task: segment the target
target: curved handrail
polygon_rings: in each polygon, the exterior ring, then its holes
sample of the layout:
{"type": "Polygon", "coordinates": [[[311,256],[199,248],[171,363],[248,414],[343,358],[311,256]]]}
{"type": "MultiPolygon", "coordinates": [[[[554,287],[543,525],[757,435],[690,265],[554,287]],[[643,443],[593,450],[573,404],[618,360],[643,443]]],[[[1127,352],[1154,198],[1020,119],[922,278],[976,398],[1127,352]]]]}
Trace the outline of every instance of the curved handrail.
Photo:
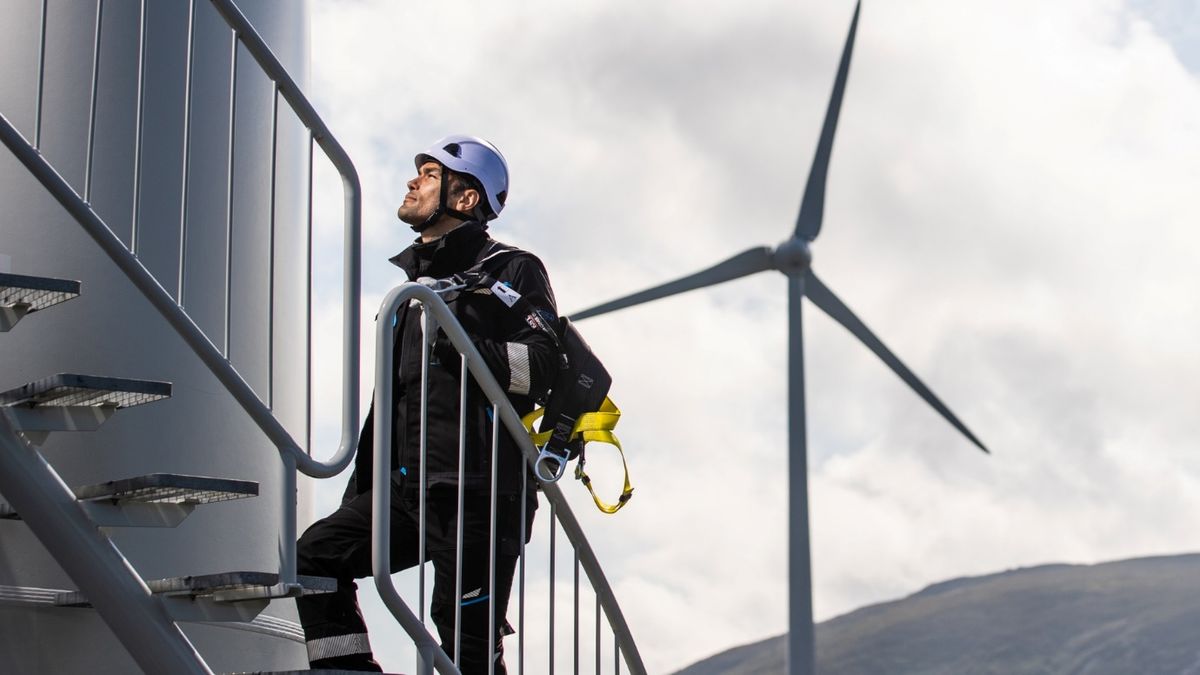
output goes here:
{"type": "Polygon", "coordinates": [[[296,469],[318,479],[336,475],[348,466],[356,450],[359,407],[359,383],[361,263],[361,188],[358,174],[350,158],[289,74],[232,0],[209,0],[253,57],[337,169],[342,179],[344,192],[343,381],[342,433],[337,451],[328,461],[320,461],[307,454],[216,346],[152,274],[94,210],[5,116],[0,112],[0,140],[92,238],[177,333],[279,451],[284,470],[281,497],[284,514],[280,534],[280,585],[295,588],[296,469]]]}
{"type": "Polygon", "coordinates": [[[235,32],[266,74],[275,84],[298,118],[313,134],[314,139],[342,177],[344,192],[343,348],[343,391],[342,432],[337,452],[329,462],[316,461],[291,442],[289,448],[299,470],[310,476],[324,478],[338,474],[347,466],[356,448],[359,419],[359,377],[361,266],[361,188],[358,173],[351,159],[299,87],[253,26],[232,0],[209,0],[226,22],[235,32]]]}
{"type": "Polygon", "coordinates": [[[349,464],[357,444],[359,404],[358,377],[360,328],[361,256],[361,189],[357,172],[351,160],[273,53],[231,0],[210,0],[277,86],[302,123],[310,130],[343,179],[345,209],[344,240],[343,388],[342,433],[337,453],[325,463],[308,456],[221,352],[102,219],[22,134],[0,112],[0,139],[82,227],[179,334],[277,448],[303,472],[318,479],[337,475],[349,464]]]}
{"type": "MultiPolygon", "coordinates": [[[[390,576],[390,495],[392,414],[375,414],[374,419],[372,549],[373,576],[381,599],[417,644],[420,659],[418,667],[426,674],[432,666],[445,675],[458,672],[421,623],[399,596],[390,576]]],[[[397,287],[384,296],[378,317],[394,316],[403,304],[413,299],[419,301],[465,360],[469,372],[495,408],[508,431],[517,442],[530,467],[537,461],[538,453],[508,397],[488,368],[478,350],[444,301],[431,288],[410,281],[397,287]]],[[[541,489],[551,503],[560,524],[578,553],[581,566],[585,570],[633,675],[645,675],[646,671],[628,625],[596,556],[557,484],[542,484],[541,489]]],[[[394,336],[391,321],[376,320],[375,406],[377,410],[393,410],[392,385],[394,336]]]]}

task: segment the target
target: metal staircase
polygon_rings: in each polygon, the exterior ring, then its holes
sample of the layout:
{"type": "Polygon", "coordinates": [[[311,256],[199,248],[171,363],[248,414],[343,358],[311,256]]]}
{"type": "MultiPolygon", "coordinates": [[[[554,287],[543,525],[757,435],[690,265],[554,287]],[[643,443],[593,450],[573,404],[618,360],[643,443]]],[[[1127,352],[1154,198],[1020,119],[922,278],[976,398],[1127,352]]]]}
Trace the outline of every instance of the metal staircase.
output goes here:
{"type": "MultiPolygon", "coordinates": [[[[0,516],[0,520],[23,521],[78,587],[74,589],[0,587],[0,601],[67,611],[97,611],[145,673],[212,673],[177,622],[241,622],[263,632],[295,638],[297,626],[260,614],[272,600],[332,591],[334,580],[296,575],[296,472],[315,478],[336,476],[349,464],[357,445],[359,417],[358,394],[361,196],[354,166],[295,83],[232,0],[208,0],[233,32],[235,65],[239,46],[251,55],[274,89],[273,134],[276,130],[281,98],[342,175],[345,193],[342,435],[337,453],[327,461],[316,460],[294,438],[228,360],[229,333],[216,339],[201,330],[181,305],[182,297],[173,297],[89,204],[97,69],[93,68],[93,108],[88,136],[89,156],[82,197],[39,151],[40,118],[32,144],[0,113],[0,139],[161,315],[277,450],[282,469],[278,570],[238,570],[145,581],[114,544],[106,530],[113,528],[176,528],[198,508],[221,509],[224,502],[258,497],[257,482],[159,472],[70,489],[39,449],[52,433],[96,431],[119,411],[169,398],[171,383],[81,374],[58,374],[0,393],[0,516]]],[[[554,531],[564,531],[575,560],[575,671],[579,671],[580,570],[595,592],[596,673],[600,673],[601,613],[611,630],[613,670],[645,674],[636,645],[597,558],[557,486],[547,484],[541,493],[550,504],[550,672],[554,670],[554,531]]],[[[393,291],[384,302],[383,317],[407,301],[423,303],[431,320],[443,329],[463,357],[464,387],[469,373],[491,401],[493,412],[532,463],[537,455],[514,410],[471,342],[442,300],[422,285],[406,284],[393,291]]],[[[418,649],[417,672],[459,673],[450,655],[444,654],[424,622],[424,596],[416,599],[419,617],[399,595],[389,576],[387,508],[375,507],[384,517],[375,523],[375,581],[382,598],[418,649]]],[[[37,329],[36,322],[22,319],[80,295],[80,282],[0,273],[0,332],[37,329]]],[[[377,378],[390,379],[391,333],[379,321],[377,378]]],[[[376,480],[388,480],[387,447],[376,445],[376,480]]],[[[525,613],[525,560],[522,556],[519,589],[522,637],[527,627],[525,613]]],[[[94,59],[98,59],[104,0],[98,0],[94,59]]],[[[188,23],[189,66],[192,60],[194,26],[188,23]]],[[[525,672],[523,644],[514,672],[525,672]]],[[[377,404],[390,409],[386,385],[377,404]]],[[[375,415],[377,425],[390,423],[390,415],[375,415]]],[[[377,486],[376,497],[386,500],[389,490],[377,486]]],[[[46,11],[43,3],[42,48],[44,53],[46,11]]],[[[137,107],[141,125],[142,89],[139,85],[137,107]]],[[[143,0],[141,24],[144,43],[146,4],[143,0]]],[[[385,429],[377,429],[376,439],[391,438],[385,429]]],[[[189,10],[194,24],[196,0],[189,0],[189,10]]],[[[232,119],[236,87],[230,83],[232,119]]],[[[285,671],[291,673],[334,673],[342,671],[285,671]]],[[[234,181],[231,160],[228,181],[234,181]]]]}

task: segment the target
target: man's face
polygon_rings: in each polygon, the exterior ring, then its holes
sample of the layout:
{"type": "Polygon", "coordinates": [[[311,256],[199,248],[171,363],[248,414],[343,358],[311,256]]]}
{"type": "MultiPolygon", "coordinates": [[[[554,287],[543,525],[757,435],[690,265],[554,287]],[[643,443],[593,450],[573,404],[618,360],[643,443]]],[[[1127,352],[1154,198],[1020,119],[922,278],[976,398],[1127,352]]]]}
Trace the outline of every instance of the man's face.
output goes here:
{"type": "Polygon", "coordinates": [[[408,191],[397,211],[397,215],[400,220],[411,225],[419,225],[425,222],[434,212],[438,206],[440,198],[441,183],[443,176],[443,167],[436,162],[430,161],[424,163],[419,167],[417,176],[407,182],[408,191]]]}

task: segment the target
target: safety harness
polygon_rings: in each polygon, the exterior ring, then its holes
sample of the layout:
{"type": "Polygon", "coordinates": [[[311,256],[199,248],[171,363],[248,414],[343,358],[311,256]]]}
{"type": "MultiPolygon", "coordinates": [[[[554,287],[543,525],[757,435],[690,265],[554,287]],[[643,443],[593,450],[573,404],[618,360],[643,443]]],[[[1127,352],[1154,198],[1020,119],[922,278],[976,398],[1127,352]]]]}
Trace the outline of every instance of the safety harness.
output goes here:
{"type": "Polygon", "coordinates": [[[495,242],[487,254],[470,269],[446,279],[417,279],[422,283],[436,289],[448,304],[465,292],[494,295],[510,309],[523,313],[528,324],[552,338],[562,359],[549,392],[536,408],[521,419],[539,453],[533,468],[535,475],[542,483],[554,483],[562,476],[569,461],[576,459],[575,478],[583,483],[599,509],[606,514],[614,514],[628,502],[633,492],[627,462],[621,445],[613,431],[622,413],[607,395],[611,382],[611,377],[571,322],[566,317],[558,318],[558,326],[552,326],[530,302],[490,273],[511,256],[521,253],[519,249],[495,242]],[[615,503],[607,503],[597,495],[585,470],[585,447],[588,442],[608,443],[618,450],[624,472],[623,490],[615,503]]]}

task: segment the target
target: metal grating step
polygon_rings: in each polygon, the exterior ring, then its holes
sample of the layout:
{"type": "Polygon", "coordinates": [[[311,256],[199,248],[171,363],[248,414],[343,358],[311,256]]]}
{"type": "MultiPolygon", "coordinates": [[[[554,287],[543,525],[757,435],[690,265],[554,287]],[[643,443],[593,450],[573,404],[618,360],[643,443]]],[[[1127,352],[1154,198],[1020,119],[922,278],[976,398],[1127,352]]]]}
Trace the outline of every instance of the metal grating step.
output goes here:
{"type": "MultiPolygon", "coordinates": [[[[72,491],[97,525],[103,527],[175,527],[190,514],[196,506],[258,496],[259,487],[257,482],[175,474],[152,474],[76,488],[72,491]]],[[[0,520],[21,520],[20,515],[11,505],[0,501],[0,520]]]]}
{"type": "Polygon", "coordinates": [[[126,408],[168,398],[171,393],[171,384],[167,382],[73,374],[59,374],[0,393],[0,406],[54,407],[101,406],[126,408]]]}
{"type": "MultiPolygon", "coordinates": [[[[147,585],[153,593],[160,595],[198,597],[205,597],[244,591],[256,592],[255,599],[262,597],[287,597],[282,593],[278,595],[259,593],[273,589],[278,585],[279,575],[275,573],[242,571],[207,575],[189,576],[147,581],[147,585]]],[[[337,583],[335,579],[322,577],[297,576],[297,582],[302,588],[301,595],[308,595],[332,592],[336,590],[337,583]]],[[[89,607],[90,603],[81,591],[69,591],[58,595],[54,604],[61,607],[89,607]]]]}
{"type": "Polygon", "coordinates": [[[259,488],[258,482],[176,474],[159,473],[75,488],[75,496],[82,501],[111,500],[123,503],[186,504],[201,505],[258,496],[259,488]]]}
{"type": "Polygon", "coordinates": [[[77,297],[80,292],[80,282],[78,281],[4,273],[0,273],[0,307],[23,307],[26,313],[31,313],[77,297]]]}

